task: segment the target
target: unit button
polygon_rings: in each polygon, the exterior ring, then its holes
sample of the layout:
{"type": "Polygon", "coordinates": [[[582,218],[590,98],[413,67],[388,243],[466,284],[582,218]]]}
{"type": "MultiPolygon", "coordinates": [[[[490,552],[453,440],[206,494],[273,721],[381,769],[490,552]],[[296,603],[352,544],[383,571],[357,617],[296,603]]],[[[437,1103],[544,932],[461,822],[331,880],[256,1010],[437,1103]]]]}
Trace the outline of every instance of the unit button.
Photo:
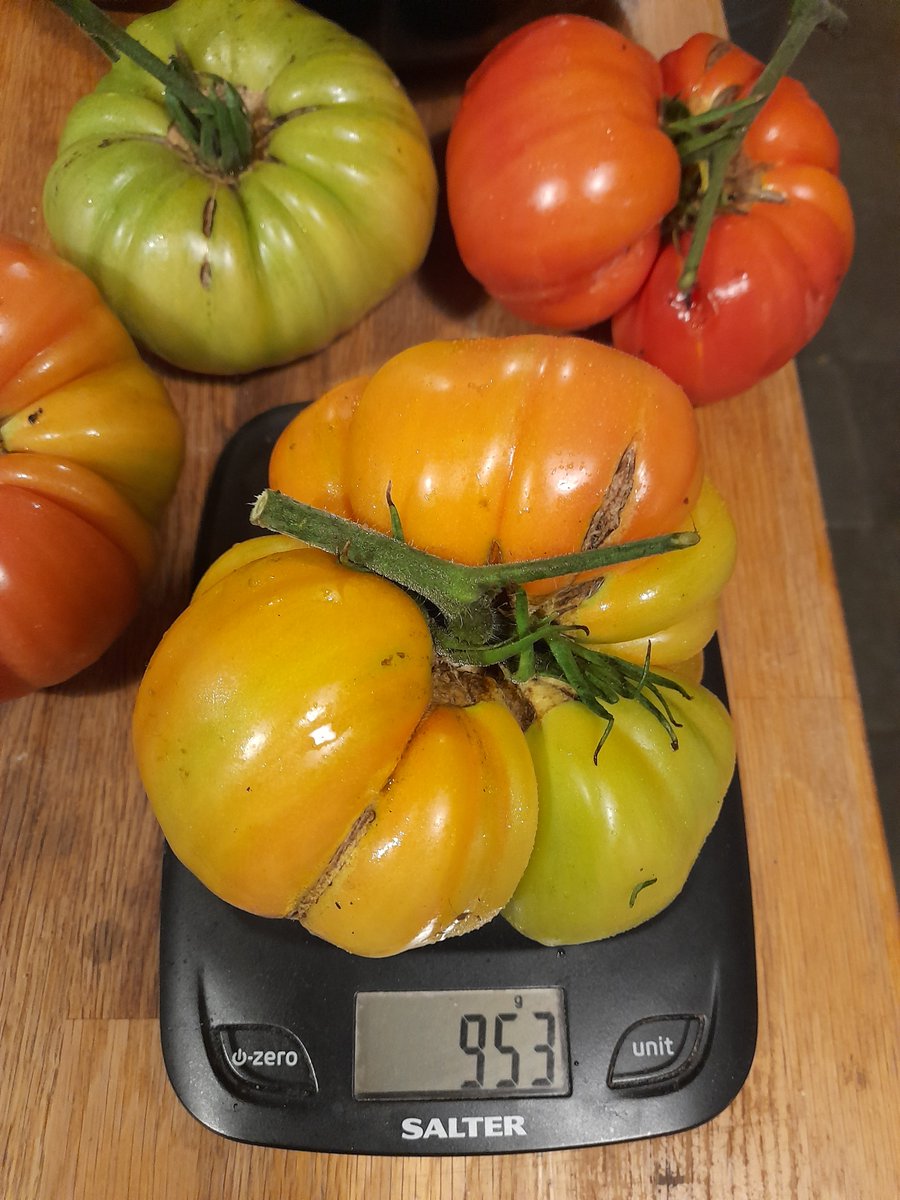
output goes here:
{"type": "Polygon", "coordinates": [[[610,1087],[649,1087],[667,1083],[677,1086],[694,1065],[700,1044],[704,1021],[702,1017],[679,1015],[647,1018],[632,1024],[621,1037],[614,1053],[606,1081],[610,1087]]]}
{"type": "Polygon", "coordinates": [[[281,1026],[257,1024],[230,1024],[217,1026],[213,1031],[213,1051],[219,1062],[220,1073],[231,1090],[249,1098],[280,1103],[286,1100],[314,1094],[318,1089],[314,1068],[304,1045],[292,1031],[281,1026]]]}

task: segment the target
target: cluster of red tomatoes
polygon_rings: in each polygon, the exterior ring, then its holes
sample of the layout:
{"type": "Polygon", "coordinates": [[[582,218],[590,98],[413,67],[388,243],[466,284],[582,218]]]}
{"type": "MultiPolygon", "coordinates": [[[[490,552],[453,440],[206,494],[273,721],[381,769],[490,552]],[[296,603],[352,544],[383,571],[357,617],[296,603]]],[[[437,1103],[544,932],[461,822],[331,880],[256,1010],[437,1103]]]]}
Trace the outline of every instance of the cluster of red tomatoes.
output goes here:
{"type": "Polygon", "coordinates": [[[781,77],[761,108],[750,107],[764,69],[751,55],[712,35],[699,33],[658,62],[644,49],[602,23],[580,16],[553,16],[535,22],[509,37],[490,54],[470,80],[447,147],[447,185],[451,220],[461,256],[472,274],[512,312],[532,322],[558,329],[583,329],[612,317],[613,343],[665,370],[699,405],[736,395],[784,365],[813,337],[826,317],[851,258],[855,230],[847,194],[837,177],[838,141],[824,113],[797,81],[781,77]],[[691,279],[683,275],[702,201],[708,190],[713,220],[691,279]],[[716,154],[723,169],[711,179],[716,154]]]}

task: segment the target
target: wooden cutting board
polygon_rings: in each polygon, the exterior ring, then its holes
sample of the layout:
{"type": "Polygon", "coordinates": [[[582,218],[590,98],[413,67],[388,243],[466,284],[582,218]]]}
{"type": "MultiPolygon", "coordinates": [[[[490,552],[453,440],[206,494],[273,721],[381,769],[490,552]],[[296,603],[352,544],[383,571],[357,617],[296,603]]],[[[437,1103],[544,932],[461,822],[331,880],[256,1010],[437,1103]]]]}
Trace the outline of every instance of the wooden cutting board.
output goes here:
{"type": "MultiPolygon", "coordinates": [[[[748,394],[699,412],[710,472],[731,504],[740,536],[740,562],[726,595],[721,640],[738,737],[756,915],[760,1000],[759,1048],[748,1081],[732,1107],[703,1128],[662,1139],[571,1152],[427,1160],[349,1157],[266,1150],[230,1143],[200,1127],[179,1105],[164,1074],[157,1025],[157,944],[160,838],[129,755],[129,715],[142,666],[162,632],[187,600],[190,564],[204,490],[223,442],[248,418],[276,404],[305,399],[427,337],[513,332],[525,329],[484,299],[462,274],[444,220],[423,270],[355,329],[312,359],[234,383],[164,373],[189,435],[187,467],[164,530],[166,562],[138,622],[102,662],[72,683],[0,708],[0,1023],[0,1195],[11,1200],[424,1200],[660,1197],[720,1200],[885,1200],[896,1195],[900,1168],[897,1071],[898,949],[896,905],[801,400],[792,366],[748,394]]],[[[105,69],[101,55],[45,0],[4,0],[0,52],[0,228],[49,246],[40,211],[41,190],[66,113],[105,69]]],[[[723,29],[715,0],[620,0],[593,8],[660,54],[699,29],[723,29]]],[[[459,95],[430,82],[428,94],[413,92],[439,153],[459,95]]]]}

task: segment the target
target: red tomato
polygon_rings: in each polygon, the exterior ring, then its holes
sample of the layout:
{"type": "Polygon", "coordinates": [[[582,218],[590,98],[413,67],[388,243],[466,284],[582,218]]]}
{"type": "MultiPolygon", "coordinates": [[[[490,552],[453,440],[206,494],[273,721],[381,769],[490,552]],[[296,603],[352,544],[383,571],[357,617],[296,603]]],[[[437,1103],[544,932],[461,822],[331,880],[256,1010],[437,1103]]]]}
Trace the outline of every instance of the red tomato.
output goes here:
{"type": "MultiPolygon", "coordinates": [[[[714,222],[703,251],[696,283],[689,296],[680,294],[678,284],[690,235],[665,245],[641,291],[612,319],[614,344],[655,364],[678,382],[699,405],[741,392],[784,365],[814,336],[823,323],[850,262],[854,240],[853,218],[846,192],[835,174],[838,163],[838,142],[822,111],[798,82],[784,78],[750,127],[727,187],[731,197],[714,222]]],[[[727,99],[738,99],[749,93],[763,66],[746,53],[707,34],[698,34],[662,61],[666,92],[683,101],[692,112],[703,112],[727,99]]]]}
{"type": "Polygon", "coordinates": [[[175,485],[181,466],[183,430],[162,384],[140,358],[129,336],[86,277],[65,262],[9,237],[0,237],[0,529],[0,703],[67,679],[97,659],[131,620],[156,557],[155,524],[175,485]]]}
{"type": "Polygon", "coordinates": [[[447,152],[447,191],[450,216],[460,254],[468,270],[513,313],[540,324],[560,328],[582,328],[608,317],[634,293],[649,271],[658,248],[660,222],[678,201],[680,162],[671,140],[659,129],[658,108],[663,94],[660,67],[648,52],[603,23],[582,16],[564,15],[543,18],[517,31],[495,48],[469,81],[450,134],[447,152]]]}
{"type": "Polygon", "coordinates": [[[838,141],[826,117],[799,82],[783,77],[750,126],[729,171],[695,284],[685,296],[679,282],[708,165],[681,164],[677,148],[683,137],[660,118],[664,98],[675,99],[696,117],[748,96],[764,68],[755,58],[710,34],[698,34],[659,63],[618,32],[588,17],[557,15],[534,21],[499,44],[470,79],[450,134],[447,155],[447,193],[451,221],[462,261],[492,296],[523,319],[560,330],[580,330],[612,316],[615,345],[658,366],[681,385],[695,403],[706,403],[741,391],[782,366],[820,329],[851,259],[854,236],[850,203],[838,178],[838,141]]]}

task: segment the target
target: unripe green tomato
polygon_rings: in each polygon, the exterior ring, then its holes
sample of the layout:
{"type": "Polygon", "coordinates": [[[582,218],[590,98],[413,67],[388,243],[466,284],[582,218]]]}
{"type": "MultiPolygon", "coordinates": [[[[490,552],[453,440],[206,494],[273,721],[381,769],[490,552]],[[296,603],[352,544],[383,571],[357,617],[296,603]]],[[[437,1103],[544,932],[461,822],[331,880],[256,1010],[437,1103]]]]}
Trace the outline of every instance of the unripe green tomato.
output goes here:
{"type": "Polygon", "coordinates": [[[580,943],[609,937],[640,924],[662,911],[679,894],[719,812],[734,769],[734,743],[730,716],[716,696],[701,686],[688,686],[689,699],[666,689],[665,698],[677,723],[677,749],[673,749],[657,718],[636,700],[620,699],[614,707],[615,723],[594,761],[594,752],[606,728],[606,722],[576,700],[557,704],[532,724],[526,735],[538,779],[539,817],[534,847],[526,870],[503,915],[523,935],[547,945],[580,943]]]}
{"type": "Polygon", "coordinates": [[[160,83],[124,56],[118,59],[96,87],[71,110],[44,191],[44,218],[58,251],[88,274],[135,338],[167,361],[188,370],[217,374],[246,373],[315,352],[352,326],[420,265],[431,239],[437,196],[436,174],[428,137],[412,104],[387,64],[368,45],[293,0],[180,0],[169,7],[134,20],[128,32],[164,63],[185,57],[203,81],[215,77],[234,87],[249,118],[251,148],[246,165],[229,172],[189,144],[174,123],[160,83]]]}

